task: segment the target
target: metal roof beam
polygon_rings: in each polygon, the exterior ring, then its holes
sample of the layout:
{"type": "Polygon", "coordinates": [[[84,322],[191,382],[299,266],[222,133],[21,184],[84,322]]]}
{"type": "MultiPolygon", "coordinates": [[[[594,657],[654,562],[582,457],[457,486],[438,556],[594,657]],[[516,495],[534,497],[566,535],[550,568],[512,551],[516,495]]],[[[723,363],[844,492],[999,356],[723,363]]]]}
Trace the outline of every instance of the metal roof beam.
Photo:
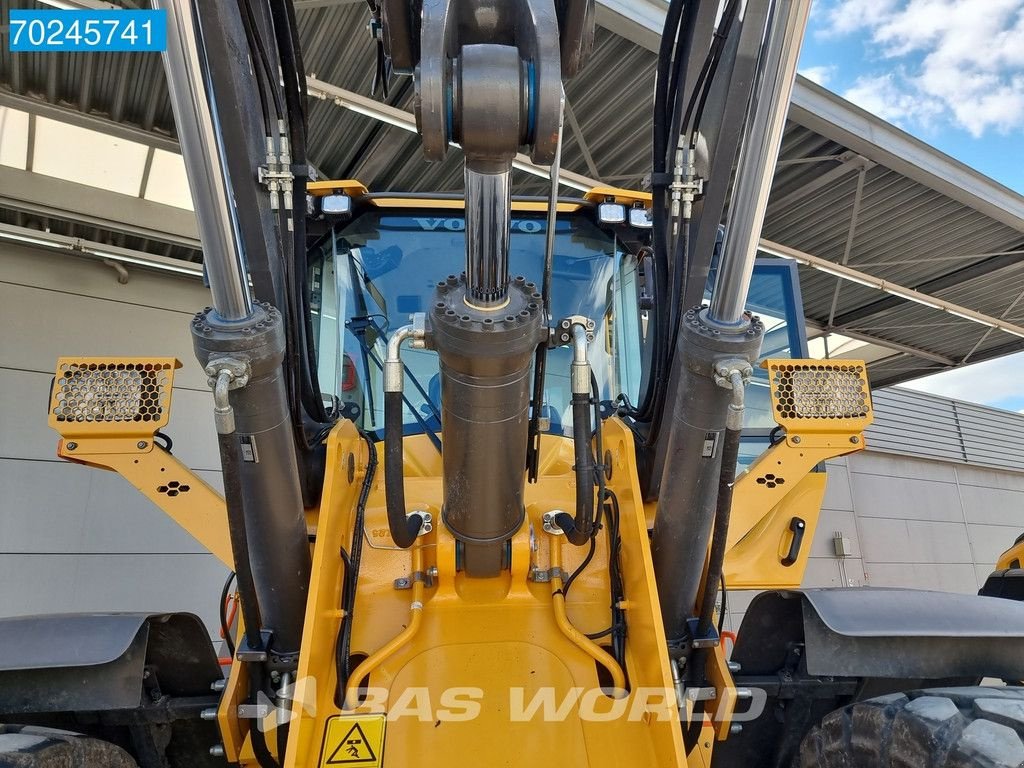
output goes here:
{"type": "Polygon", "coordinates": [[[201,248],[194,213],[188,210],[140,198],[6,166],[0,174],[0,206],[43,217],[70,221],[196,249],[201,248]]]}
{"type": "MultiPolygon", "coordinates": [[[[403,130],[414,133],[418,132],[414,115],[410,112],[391,106],[312,77],[307,77],[307,89],[311,96],[332,102],[338,106],[386,123],[403,130]]],[[[562,168],[559,173],[559,183],[565,186],[585,192],[604,184],[599,181],[562,168]]],[[[549,166],[534,164],[527,155],[519,153],[513,162],[513,167],[544,179],[550,179],[549,166]]]]}
{"type": "Polygon", "coordinates": [[[0,223],[0,242],[8,242],[55,251],[68,255],[95,259],[105,262],[142,267],[151,270],[195,278],[203,278],[203,268],[201,264],[86,240],[0,223]]]}
{"type": "Polygon", "coordinates": [[[148,146],[180,154],[180,147],[177,140],[167,135],[147,130],[129,123],[120,122],[93,114],[82,112],[74,108],[51,103],[44,100],[17,94],[0,88],[0,106],[21,110],[30,114],[77,126],[148,146]]]}
{"type": "MultiPolygon", "coordinates": [[[[917,286],[915,290],[924,293],[932,293],[957,286],[965,282],[979,277],[988,276],[997,271],[1009,267],[1021,265],[1020,255],[1009,253],[978,261],[927,281],[917,286]]],[[[887,296],[836,316],[835,322],[840,325],[855,323],[879,313],[900,305],[900,299],[893,296],[887,296]]]]}
{"type": "Polygon", "coordinates": [[[810,319],[804,319],[808,330],[813,332],[817,335],[826,335],[833,332],[838,334],[892,350],[894,354],[907,354],[952,367],[958,362],[949,357],[916,347],[896,342],[874,335],[844,328],[840,329],[834,328],[830,330],[823,324],[810,319]]]}
{"type": "MultiPolygon", "coordinates": [[[[824,136],[950,198],[1024,233],[1024,197],[890,124],[799,75],[793,91],[789,119],[824,136]]],[[[615,34],[656,53],[668,5],[661,0],[597,0],[597,22],[615,34]]]]}
{"type": "MultiPolygon", "coordinates": [[[[793,248],[762,239],[759,246],[760,250],[768,254],[796,261],[833,276],[883,291],[898,300],[905,300],[948,313],[959,318],[987,326],[1024,339],[1024,327],[971,309],[963,306],[871,275],[803,252],[793,248]]],[[[845,333],[842,326],[837,324],[833,330],[845,333]]]]}

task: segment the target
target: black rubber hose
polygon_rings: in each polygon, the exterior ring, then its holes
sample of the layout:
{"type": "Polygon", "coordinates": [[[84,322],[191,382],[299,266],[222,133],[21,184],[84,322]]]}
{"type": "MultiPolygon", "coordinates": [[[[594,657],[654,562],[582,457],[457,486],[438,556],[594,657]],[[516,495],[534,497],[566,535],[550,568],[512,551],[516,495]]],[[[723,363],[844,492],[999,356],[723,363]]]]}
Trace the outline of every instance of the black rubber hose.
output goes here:
{"type": "Polygon", "coordinates": [[[262,644],[261,632],[262,619],[253,577],[243,503],[243,491],[239,468],[241,459],[237,435],[233,434],[218,434],[218,444],[221,458],[224,493],[232,555],[240,599],[240,608],[245,626],[245,637],[250,648],[259,649],[262,644]]]}
{"type": "Polygon", "coordinates": [[[570,517],[566,512],[556,516],[556,522],[565,534],[568,541],[577,546],[587,543],[593,535],[594,517],[595,465],[591,443],[592,428],[591,419],[591,406],[589,393],[574,393],[572,397],[573,433],[575,456],[576,492],[576,506],[575,517],[570,517]]]}
{"type": "Polygon", "coordinates": [[[346,563],[342,603],[344,625],[341,629],[337,645],[336,659],[338,683],[336,694],[336,703],[340,709],[343,705],[350,671],[348,667],[351,654],[351,643],[354,608],[360,567],[366,504],[375,478],[378,462],[376,446],[372,438],[363,433],[363,437],[368,449],[368,460],[365,475],[356,507],[356,511],[352,529],[351,554],[346,557],[343,549],[341,554],[346,563]]]}
{"type": "MultiPolygon", "coordinates": [[[[251,746],[258,765],[262,768],[278,768],[278,763],[274,759],[268,748],[265,733],[261,728],[261,724],[254,720],[249,730],[251,746]]],[[[262,663],[258,662],[252,662],[247,665],[249,674],[249,693],[248,702],[250,706],[259,707],[262,703],[259,694],[264,693],[265,675],[262,663]]]]}
{"type": "Polygon", "coordinates": [[[396,545],[402,548],[408,548],[415,541],[422,523],[422,515],[416,514],[406,517],[404,485],[403,435],[404,425],[402,412],[403,401],[401,392],[384,392],[385,492],[387,515],[390,532],[396,545]]]}
{"type": "Polygon", "coordinates": [[[726,429],[724,439],[721,470],[720,474],[715,517],[705,585],[698,617],[697,636],[702,638],[707,635],[712,626],[714,609],[718,587],[722,580],[733,494],[741,434],[740,430],[726,429]]]}
{"type": "Polygon", "coordinates": [[[235,646],[231,634],[231,629],[228,622],[226,612],[226,605],[228,597],[230,593],[230,588],[235,579],[235,572],[231,571],[223,585],[218,613],[222,634],[228,654],[228,657],[233,659],[235,654],[235,646]]]}

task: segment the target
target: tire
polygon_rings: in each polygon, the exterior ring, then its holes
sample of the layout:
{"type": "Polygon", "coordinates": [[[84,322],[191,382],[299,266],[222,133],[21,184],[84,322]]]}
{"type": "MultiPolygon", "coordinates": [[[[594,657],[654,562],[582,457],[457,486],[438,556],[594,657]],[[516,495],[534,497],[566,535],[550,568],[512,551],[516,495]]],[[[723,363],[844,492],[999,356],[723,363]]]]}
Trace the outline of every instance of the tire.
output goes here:
{"type": "Polygon", "coordinates": [[[923,690],[888,695],[853,704],[829,714],[803,740],[793,768],[1021,768],[1024,764],[1024,688],[1012,687],[1000,688],[966,687],[923,690]]]}
{"type": "Polygon", "coordinates": [[[137,764],[126,751],[110,743],[66,731],[40,727],[0,724],[0,768],[137,768],[137,764]]]}

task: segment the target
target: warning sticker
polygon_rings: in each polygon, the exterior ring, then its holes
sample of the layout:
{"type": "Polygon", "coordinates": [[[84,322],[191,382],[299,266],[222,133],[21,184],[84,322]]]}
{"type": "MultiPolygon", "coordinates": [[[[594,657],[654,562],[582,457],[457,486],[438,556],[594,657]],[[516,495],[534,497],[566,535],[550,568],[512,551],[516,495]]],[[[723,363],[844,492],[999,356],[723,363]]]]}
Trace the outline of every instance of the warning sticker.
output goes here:
{"type": "Polygon", "coordinates": [[[359,766],[363,768],[382,768],[386,721],[386,714],[360,714],[358,715],[337,715],[328,719],[321,753],[320,768],[331,766],[359,766]]]}

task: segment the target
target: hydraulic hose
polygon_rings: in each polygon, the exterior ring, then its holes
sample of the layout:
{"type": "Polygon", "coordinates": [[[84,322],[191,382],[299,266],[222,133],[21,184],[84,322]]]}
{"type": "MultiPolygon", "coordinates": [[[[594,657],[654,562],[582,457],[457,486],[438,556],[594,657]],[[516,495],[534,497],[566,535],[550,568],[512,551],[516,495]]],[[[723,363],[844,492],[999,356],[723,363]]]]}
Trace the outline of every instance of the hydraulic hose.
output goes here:
{"type": "Polygon", "coordinates": [[[349,661],[351,654],[351,644],[354,609],[360,568],[366,505],[374,480],[378,463],[376,446],[372,438],[363,433],[363,438],[368,450],[368,458],[363,482],[357,502],[349,556],[347,561],[342,605],[344,625],[339,630],[336,659],[338,682],[338,691],[336,695],[336,704],[340,707],[344,704],[343,694],[349,678],[349,661]]]}
{"type": "Polygon", "coordinates": [[[344,709],[354,709],[359,703],[359,687],[362,680],[366,678],[391,656],[409,643],[419,631],[422,621],[425,591],[425,559],[422,545],[412,548],[412,599],[410,603],[410,618],[404,629],[395,637],[360,663],[347,680],[344,697],[344,709]]]}
{"type": "Polygon", "coordinates": [[[402,393],[386,391],[384,395],[384,415],[385,491],[388,525],[395,544],[402,548],[408,548],[415,540],[421,527],[422,517],[417,514],[406,516],[404,478],[402,393]]]}
{"type": "Polygon", "coordinates": [[[233,433],[218,434],[218,443],[221,459],[225,501],[230,539],[246,639],[250,648],[259,648],[262,644],[261,632],[262,620],[252,571],[243,505],[242,485],[239,469],[241,459],[237,436],[233,433]]]}
{"type": "Polygon", "coordinates": [[[592,427],[591,416],[591,370],[588,359],[587,344],[587,327],[579,322],[572,324],[573,348],[573,357],[571,377],[574,451],[575,455],[576,497],[576,511],[574,517],[562,512],[556,516],[556,524],[562,529],[570,543],[578,546],[587,542],[593,534],[595,507],[595,463],[591,446],[592,427]]]}
{"type": "Polygon", "coordinates": [[[723,441],[722,465],[720,472],[715,518],[709,557],[709,564],[698,618],[697,633],[699,638],[707,635],[712,625],[718,587],[721,582],[731,513],[732,501],[740,442],[741,430],[726,429],[723,441]]]}
{"type": "Polygon", "coordinates": [[[407,325],[396,330],[388,341],[386,358],[384,366],[384,391],[385,495],[387,518],[391,535],[396,545],[404,549],[412,545],[419,533],[423,520],[420,514],[406,515],[404,484],[404,443],[403,396],[404,372],[400,355],[401,344],[407,339],[415,337],[422,338],[423,334],[414,329],[414,325],[407,325]]]}
{"type": "Polygon", "coordinates": [[[614,698],[620,698],[625,695],[626,689],[625,673],[619,663],[599,645],[578,630],[567,617],[563,579],[562,558],[560,537],[556,534],[550,536],[550,551],[552,604],[557,626],[569,640],[595,661],[607,670],[611,678],[614,698]]]}

